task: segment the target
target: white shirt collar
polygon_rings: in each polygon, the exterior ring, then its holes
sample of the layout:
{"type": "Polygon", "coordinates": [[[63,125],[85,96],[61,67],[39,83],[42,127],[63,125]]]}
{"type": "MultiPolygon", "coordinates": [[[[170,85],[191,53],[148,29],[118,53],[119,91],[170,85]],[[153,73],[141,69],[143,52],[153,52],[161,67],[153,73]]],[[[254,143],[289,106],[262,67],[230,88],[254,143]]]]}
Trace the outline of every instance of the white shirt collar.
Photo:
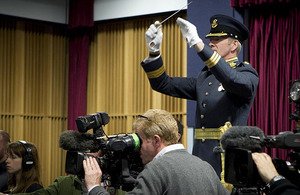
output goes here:
{"type": "Polygon", "coordinates": [[[167,146],[160,151],[154,158],[153,160],[157,159],[164,155],[166,153],[171,151],[180,149],[184,149],[184,146],[181,144],[173,144],[168,146],[167,146]]]}

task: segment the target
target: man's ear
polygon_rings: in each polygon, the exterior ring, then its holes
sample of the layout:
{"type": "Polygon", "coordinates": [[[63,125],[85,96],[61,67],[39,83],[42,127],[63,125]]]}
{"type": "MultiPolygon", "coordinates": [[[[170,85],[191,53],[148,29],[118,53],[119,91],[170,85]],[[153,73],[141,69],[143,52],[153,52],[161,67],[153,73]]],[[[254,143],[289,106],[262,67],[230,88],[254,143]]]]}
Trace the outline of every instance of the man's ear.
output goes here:
{"type": "Polygon", "coordinates": [[[239,44],[238,40],[233,40],[232,43],[233,47],[232,45],[231,51],[234,52],[237,50],[239,44]]]}
{"type": "Polygon", "coordinates": [[[156,146],[160,146],[161,144],[161,139],[159,135],[154,135],[153,139],[154,143],[156,146]]]}

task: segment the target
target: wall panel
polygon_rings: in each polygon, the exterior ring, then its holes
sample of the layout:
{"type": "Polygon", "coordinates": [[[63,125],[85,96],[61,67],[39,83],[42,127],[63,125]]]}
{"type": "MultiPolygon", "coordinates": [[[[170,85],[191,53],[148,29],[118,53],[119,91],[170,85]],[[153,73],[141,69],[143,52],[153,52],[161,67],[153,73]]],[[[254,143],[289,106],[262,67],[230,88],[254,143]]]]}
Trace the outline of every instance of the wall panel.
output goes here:
{"type": "Polygon", "coordinates": [[[1,92],[0,97],[0,129],[6,130],[11,136],[12,141],[25,140],[36,145],[38,150],[41,164],[41,171],[42,181],[45,186],[49,185],[57,176],[64,175],[65,152],[58,147],[59,134],[66,129],[67,111],[67,83],[68,75],[67,71],[68,63],[68,57],[67,50],[68,42],[66,34],[66,30],[64,26],[18,19],[4,16],[0,16],[0,88],[1,92]]]}
{"type": "MultiPolygon", "coordinates": [[[[132,132],[131,127],[136,116],[143,113],[149,109],[156,108],[164,109],[174,114],[186,125],[186,100],[166,96],[152,90],[147,77],[140,65],[141,61],[148,55],[148,51],[145,40],[145,33],[149,26],[157,20],[161,21],[168,16],[160,16],[162,17],[136,18],[120,21],[115,21],[96,24],[91,43],[88,72],[87,113],[89,114],[101,111],[107,111],[111,118],[109,124],[105,127],[105,131],[109,134],[132,132]]],[[[161,51],[167,73],[172,76],[186,76],[186,44],[180,32],[180,27],[175,23],[178,16],[185,17],[185,14],[179,14],[172,18],[162,26],[163,32],[163,41],[161,51]]],[[[186,138],[182,139],[186,145],[186,138]]]]}

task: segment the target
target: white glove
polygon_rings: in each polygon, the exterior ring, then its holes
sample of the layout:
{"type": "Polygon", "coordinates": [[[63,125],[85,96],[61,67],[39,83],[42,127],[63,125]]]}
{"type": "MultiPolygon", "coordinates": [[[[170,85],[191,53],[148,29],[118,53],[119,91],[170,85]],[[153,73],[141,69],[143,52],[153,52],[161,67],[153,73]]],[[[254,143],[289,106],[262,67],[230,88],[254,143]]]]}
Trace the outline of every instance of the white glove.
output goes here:
{"type": "Polygon", "coordinates": [[[200,42],[202,42],[202,40],[198,35],[196,26],[186,20],[182,19],[183,18],[178,17],[176,21],[179,26],[180,26],[181,30],[181,32],[183,36],[189,45],[191,47],[192,47],[196,44],[200,42]]]}
{"type": "Polygon", "coordinates": [[[150,53],[155,53],[160,51],[160,47],[162,40],[163,34],[162,32],[160,23],[157,21],[156,20],[155,24],[151,24],[147,31],[146,30],[145,36],[148,48],[150,53]],[[156,27],[157,26],[159,27],[156,27]]]}

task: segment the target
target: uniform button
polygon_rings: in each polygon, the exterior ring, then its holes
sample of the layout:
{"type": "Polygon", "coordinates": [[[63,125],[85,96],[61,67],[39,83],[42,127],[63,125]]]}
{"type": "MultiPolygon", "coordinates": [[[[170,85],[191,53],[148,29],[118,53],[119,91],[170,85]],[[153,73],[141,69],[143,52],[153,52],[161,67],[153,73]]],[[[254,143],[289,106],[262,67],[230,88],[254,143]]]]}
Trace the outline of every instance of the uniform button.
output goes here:
{"type": "Polygon", "coordinates": [[[205,95],[208,96],[208,92],[206,92],[205,95]]]}
{"type": "Polygon", "coordinates": [[[206,104],[204,103],[202,105],[204,109],[206,106],[206,104]]]}
{"type": "Polygon", "coordinates": [[[209,84],[210,87],[212,84],[212,82],[207,83],[209,84]]]}
{"type": "Polygon", "coordinates": [[[201,115],[201,119],[205,118],[204,117],[204,115],[201,115]]]}
{"type": "Polygon", "coordinates": [[[201,139],[202,142],[205,142],[205,139],[201,139]]]}

